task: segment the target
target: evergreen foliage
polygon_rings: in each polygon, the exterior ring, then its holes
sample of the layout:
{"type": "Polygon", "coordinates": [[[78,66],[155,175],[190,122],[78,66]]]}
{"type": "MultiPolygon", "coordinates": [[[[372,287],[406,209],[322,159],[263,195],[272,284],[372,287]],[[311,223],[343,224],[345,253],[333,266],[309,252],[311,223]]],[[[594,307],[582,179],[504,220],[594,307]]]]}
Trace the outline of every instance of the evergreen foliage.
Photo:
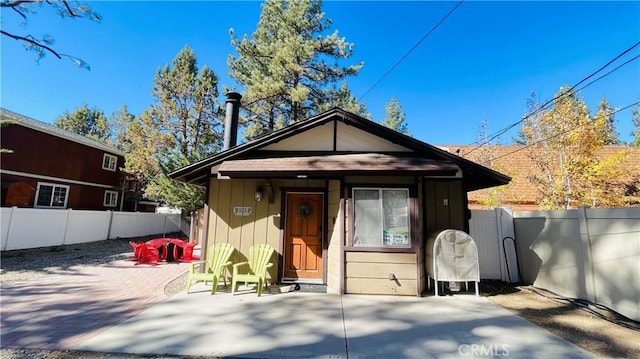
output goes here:
{"type": "Polygon", "coordinates": [[[127,106],[123,104],[120,109],[112,114],[109,120],[109,124],[112,134],[112,140],[117,148],[125,152],[129,152],[131,149],[131,140],[127,136],[127,128],[136,120],[136,116],[134,114],[130,113],[127,106]]]}
{"type": "Polygon", "coordinates": [[[170,206],[180,208],[185,212],[190,213],[202,207],[204,202],[204,189],[198,186],[177,182],[168,178],[168,173],[219,151],[222,144],[223,131],[218,96],[217,78],[213,71],[205,65],[198,70],[195,53],[186,45],[170,64],[157,71],[152,92],[155,102],[152,106],[127,126],[125,144],[128,148],[125,171],[136,175],[146,187],[144,195],[160,200],[170,206]]]}
{"type": "Polygon", "coordinates": [[[596,112],[592,119],[601,130],[602,141],[603,145],[619,145],[620,143],[619,138],[618,140],[619,135],[615,129],[615,122],[614,109],[610,107],[610,106],[606,98],[603,97],[598,105],[597,111],[596,112]]]}
{"type": "Polygon", "coordinates": [[[402,108],[398,100],[393,96],[390,101],[386,104],[385,109],[385,117],[381,124],[396,131],[406,135],[410,135],[408,125],[405,121],[406,115],[402,110],[402,108]]]}
{"type": "Polygon", "coordinates": [[[85,104],[70,113],[66,111],[53,122],[55,126],[66,130],[101,142],[108,143],[111,136],[110,126],[104,112],[95,107],[91,109],[87,104],[85,104]]]}
{"type": "MultiPolygon", "coordinates": [[[[245,35],[240,39],[236,38],[231,30],[232,44],[237,52],[237,56],[229,55],[228,64],[230,75],[244,88],[243,99],[243,120],[245,127],[244,137],[250,139],[307,118],[329,104],[337,105],[352,101],[351,97],[346,95],[345,84],[339,89],[330,87],[348,76],[357,74],[363,64],[343,66],[339,61],[351,57],[353,44],[349,43],[335,31],[327,35],[331,22],[321,10],[321,0],[302,0],[296,1],[268,0],[261,5],[262,10],[257,27],[251,37],[245,35]]],[[[359,108],[359,113],[367,111],[359,108]]]]}

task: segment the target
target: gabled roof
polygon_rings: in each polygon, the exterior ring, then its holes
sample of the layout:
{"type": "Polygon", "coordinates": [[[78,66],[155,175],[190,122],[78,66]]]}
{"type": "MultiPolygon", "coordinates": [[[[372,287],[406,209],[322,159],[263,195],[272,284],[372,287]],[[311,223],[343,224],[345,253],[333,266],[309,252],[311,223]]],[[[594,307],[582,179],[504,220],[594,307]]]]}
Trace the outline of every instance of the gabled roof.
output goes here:
{"type": "MultiPolygon", "coordinates": [[[[338,108],[335,108],[261,137],[213,155],[170,173],[170,177],[177,180],[201,185],[205,184],[212,173],[212,167],[215,173],[231,166],[237,172],[239,163],[230,161],[257,159],[269,159],[273,156],[280,158],[305,158],[311,156],[321,156],[325,158],[323,165],[327,177],[333,177],[337,166],[343,166],[350,157],[328,158],[326,156],[348,156],[356,154],[376,154],[390,156],[401,170],[399,174],[405,175],[409,172],[422,175],[415,166],[419,164],[424,173],[430,167],[434,172],[434,176],[443,171],[450,173],[455,165],[462,173],[462,178],[467,191],[501,185],[509,183],[509,177],[473,162],[423,142],[397,132],[374,122],[338,108]],[[383,151],[370,150],[364,151],[335,149],[323,152],[312,148],[288,152],[267,150],[277,148],[276,144],[290,140],[296,136],[323,126],[331,122],[355,128],[362,133],[372,135],[384,142],[387,149],[383,151]]],[[[256,172],[266,167],[269,163],[276,164],[272,160],[258,162],[242,162],[246,164],[251,163],[258,166],[256,172]]],[[[278,165],[286,165],[286,161],[279,160],[278,165]]],[[[376,160],[375,166],[381,166],[380,161],[376,160]]],[[[386,167],[386,171],[395,170],[386,167]]],[[[292,169],[295,164],[291,163],[292,169]]]]}
{"type": "Polygon", "coordinates": [[[51,135],[101,150],[116,155],[123,156],[126,154],[114,147],[87,137],[76,134],[49,124],[25,116],[3,108],[0,108],[0,115],[2,119],[11,120],[22,126],[51,135]]]}

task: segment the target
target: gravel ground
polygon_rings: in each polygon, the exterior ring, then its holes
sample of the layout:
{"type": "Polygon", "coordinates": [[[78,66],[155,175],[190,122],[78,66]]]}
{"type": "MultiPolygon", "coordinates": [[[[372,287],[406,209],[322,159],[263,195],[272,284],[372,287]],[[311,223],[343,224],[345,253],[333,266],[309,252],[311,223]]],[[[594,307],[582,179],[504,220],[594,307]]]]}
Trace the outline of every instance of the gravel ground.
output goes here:
{"type": "MultiPolygon", "coordinates": [[[[480,294],[497,304],[573,343],[603,358],[640,358],[640,323],[634,322],[606,310],[594,311],[576,303],[532,287],[519,287],[496,281],[482,281],[480,294]]],[[[73,270],[77,266],[95,265],[131,257],[132,249],[129,240],[144,241],[156,236],[129,239],[119,239],[89,243],[45,248],[1,252],[0,282],[13,281],[23,281],[53,273],[62,273],[73,270]]],[[[124,354],[102,353],[62,350],[18,349],[0,349],[0,359],[56,359],[79,358],[93,359],[108,358],[163,358],[168,359],[205,357],[164,356],[137,354],[124,354]]],[[[186,273],[172,280],[165,288],[165,294],[172,295],[183,291],[186,285],[186,273]]]]}

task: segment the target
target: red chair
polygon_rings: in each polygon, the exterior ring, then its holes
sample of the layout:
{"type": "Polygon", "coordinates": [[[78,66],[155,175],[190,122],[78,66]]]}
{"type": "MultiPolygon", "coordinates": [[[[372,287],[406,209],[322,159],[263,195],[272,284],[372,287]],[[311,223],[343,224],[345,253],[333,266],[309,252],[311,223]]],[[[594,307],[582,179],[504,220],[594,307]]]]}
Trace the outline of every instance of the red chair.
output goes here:
{"type": "Polygon", "coordinates": [[[146,244],[137,242],[129,241],[129,244],[132,246],[134,253],[133,252],[134,258],[130,260],[134,261],[138,261],[140,259],[141,255],[142,247],[146,244]]]}
{"type": "Polygon", "coordinates": [[[159,252],[157,248],[151,245],[144,244],[140,246],[140,257],[135,265],[144,264],[157,265],[160,260],[159,252]]]}
{"type": "Polygon", "coordinates": [[[194,247],[199,243],[194,242],[192,243],[185,243],[183,246],[183,253],[181,259],[180,257],[180,261],[186,262],[190,262],[195,260],[199,260],[199,258],[193,256],[194,247]]]}
{"type": "Polygon", "coordinates": [[[150,246],[156,249],[159,253],[160,260],[163,260],[167,258],[167,243],[169,239],[170,238],[155,238],[157,239],[153,239],[146,242],[147,246],[150,246]]]}
{"type": "Polygon", "coordinates": [[[193,252],[194,248],[198,243],[189,243],[183,240],[172,238],[166,242],[173,244],[173,249],[172,258],[177,261],[188,262],[195,260],[199,260],[199,258],[193,258],[193,252]]]}

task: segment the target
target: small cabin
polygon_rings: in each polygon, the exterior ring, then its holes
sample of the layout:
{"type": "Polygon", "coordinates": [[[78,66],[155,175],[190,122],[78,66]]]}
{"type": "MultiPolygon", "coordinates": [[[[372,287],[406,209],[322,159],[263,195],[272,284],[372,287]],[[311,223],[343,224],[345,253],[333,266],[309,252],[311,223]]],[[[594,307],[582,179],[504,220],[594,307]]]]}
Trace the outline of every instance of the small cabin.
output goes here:
{"type": "MultiPolygon", "coordinates": [[[[338,108],[328,111],[251,141],[235,146],[235,139],[225,144],[226,150],[175,171],[169,175],[179,181],[200,185],[206,188],[202,249],[219,242],[231,243],[237,250],[237,260],[244,260],[252,244],[267,243],[276,248],[277,254],[269,274],[271,282],[310,283],[326,285],[327,293],[390,294],[420,296],[426,288],[425,257],[426,240],[433,234],[444,229],[458,229],[468,232],[469,215],[467,192],[507,184],[509,177],[473,162],[338,108]]],[[[231,93],[227,102],[227,111],[237,114],[240,95],[231,93]]]]}

